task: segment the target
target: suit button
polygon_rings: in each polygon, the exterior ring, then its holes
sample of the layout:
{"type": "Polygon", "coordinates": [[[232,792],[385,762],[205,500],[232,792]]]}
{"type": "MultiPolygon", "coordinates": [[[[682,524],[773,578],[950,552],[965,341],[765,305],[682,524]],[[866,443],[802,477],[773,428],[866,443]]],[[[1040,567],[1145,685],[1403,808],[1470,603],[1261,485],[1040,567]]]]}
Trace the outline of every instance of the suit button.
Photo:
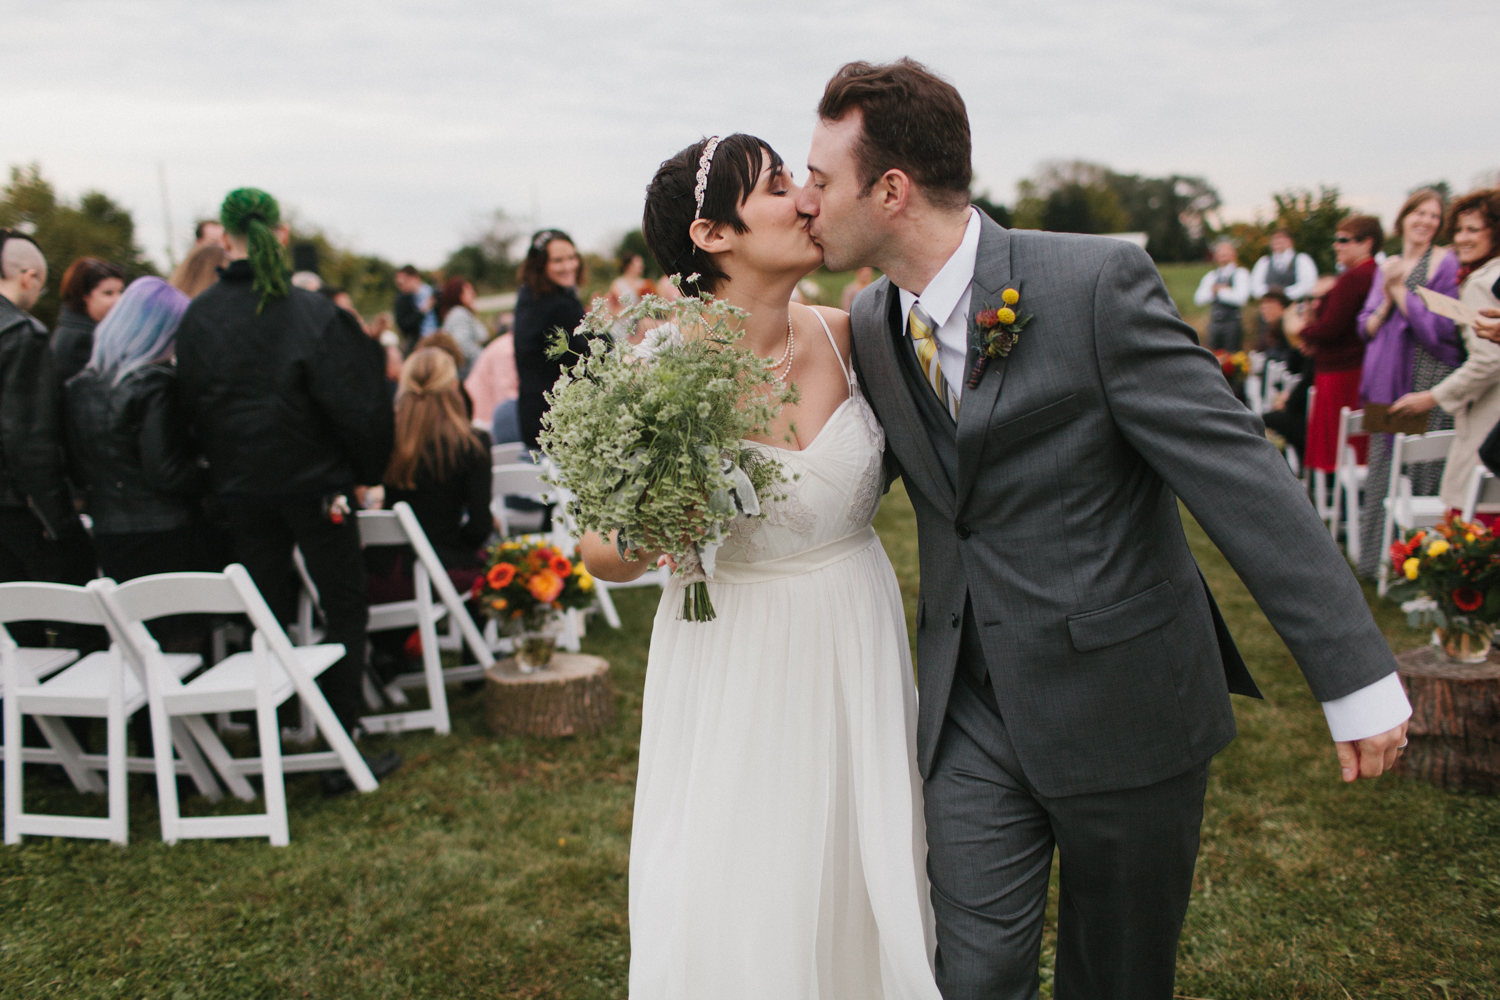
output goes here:
{"type": "Polygon", "coordinates": [[[959,524],[956,528],[956,533],[960,539],[968,539],[971,534],[970,528],[965,524],[959,524]]]}
{"type": "Polygon", "coordinates": [[[959,627],[961,623],[961,616],[957,613],[952,613],[951,618],[951,626],[955,628],[959,627]]]}

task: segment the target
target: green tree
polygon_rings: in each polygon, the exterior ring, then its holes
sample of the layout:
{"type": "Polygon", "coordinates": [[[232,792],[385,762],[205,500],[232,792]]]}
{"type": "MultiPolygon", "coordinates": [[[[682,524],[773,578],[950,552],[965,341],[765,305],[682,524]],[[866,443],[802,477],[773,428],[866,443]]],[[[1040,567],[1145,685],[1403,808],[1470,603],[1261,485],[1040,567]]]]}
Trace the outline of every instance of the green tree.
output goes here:
{"type": "Polygon", "coordinates": [[[1203,256],[1207,227],[1204,220],[1207,213],[1219,207],[1220,201],[1216,190],[1203,178],[1178,175],[1157,178],[1110,173],[1107,180],[1128,217],[1128,231],[1147,233],[1146,251],[1158,262],[1178,262],[1200,260],[1203,256]]]}
{"type": "Polygon", "coordinates": [[[970,202],[977,208],[1003,227],[1010,228],[1013,224],[1013,215],[1009,208],[992,200],[990,192],[986,191],[982,194],[976,195],[971,193],[970,202]]]}
{"type": "Polygon", "coordinates": [[[1042,164],[1035,176],[1019,183],[1014,219],[1017,228],[1040,229],[1049,231],[1100,234],[1123,231],[1130,221],[1110,183],[1111,170],[1104,166],[1079,160],[1069,161],[1052,161],[1042,164]]]}
{"type": "Polygon", "coordinates": [[[1316,195],[1305,189],[1292,189],[1272,194],[1277,211],[1271,219],[1232,223],[1215,232],[1215,237],[1227,237],[1235,241],[1242,265],[1249,266],[1268,252],[1270,235],[1280,228],[1285,228],[1291,236],[1297,249],[1311,255],[1321,274],[1333,274],[1335,270],[1333,240],[1339,225],[1353,213],[1350,207],[1339,203],[1339,188],[1324,185],[1316,195]]]}
{"type": "Polygon", "coordinates": [[[449,255],[442,269],[446,275],[466,277],[481,293],[508,290],[516,287],[519,260],[513,256],[513,249],[521,234],[517,225],[502,209],[496,209],[481,229],[472,235],[469,241],[449,255]]]}
{"type": "Polygon", "coordinates": [[[318,273],[325,283],[348,292],[362,315],[368,317],[390,309],[396,293],[394,281],[395,265],[378,256],[361,254],[340,244],[320,227],[299,218],[293,213],[287,213],[292,245],[310,245],[315,249],[318,263],[318,273]]]}
{"type": "Polygon", "coordinates": [[[48,289],[31,312],[48,327],[55,325],[60,305],[59,288],[64,270],[79,257],[92,256],[117,263],[125,270],[128,281],[142,275],[159,273],[136,243],[132,214],[100,191],[86,191],[74,205],[59,199],[51,183],[44,178],[37,163],[26,167],[11,167],[9,184],[0,193],[0,224],[28,233],[37,241],[49,264],[48,289]]]}

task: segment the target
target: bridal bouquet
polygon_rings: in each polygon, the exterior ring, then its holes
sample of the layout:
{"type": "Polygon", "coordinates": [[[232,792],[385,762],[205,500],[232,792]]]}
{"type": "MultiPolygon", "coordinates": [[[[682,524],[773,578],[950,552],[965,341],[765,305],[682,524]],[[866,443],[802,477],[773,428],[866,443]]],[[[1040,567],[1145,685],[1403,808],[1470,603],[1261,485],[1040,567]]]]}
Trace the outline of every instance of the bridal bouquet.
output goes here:
{"type": "MultiPolygon", "coordinates": [[[[770,500],[783,477],[780,463],[744,440],[750,434],[766,435],[782,404],[796,401],[795,389],[774,379],[770,363],[738,345],[746,312],[709,296],[686,296],[673,301],[650,295],[618,318],[600,303],[585,317],[578,330],[590,336],[590,352],[564,373],[548,397],[551,408],[538,441],[556,467],[548,480],[568,491],[576,531],[616,532],[621,558],[634,561],[637,548],[671,553],[678,574],[688,581],[681,617],[694,621],[711,621],[715,617],[706,586],[731,522],[739,515],[761,516],[761,499],[770,500]],[[626,329],[638,329],[641,320],[655,325],[638,346],[611,343],[608,330],[622,320],[626,329]]],[[[559,335],[559,352],[567,341],[559,335]]]]}

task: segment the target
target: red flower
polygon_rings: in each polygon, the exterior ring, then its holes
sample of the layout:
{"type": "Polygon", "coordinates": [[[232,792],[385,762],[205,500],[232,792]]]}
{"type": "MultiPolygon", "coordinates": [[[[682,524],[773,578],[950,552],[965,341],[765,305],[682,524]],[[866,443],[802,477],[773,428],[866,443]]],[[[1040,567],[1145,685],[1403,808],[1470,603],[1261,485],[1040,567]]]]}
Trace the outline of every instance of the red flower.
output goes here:
{"type": "Polygon", "coordinates": [[[975,318],[976,322],[980,327],[988,329],[994,327],[999,324],[998,313],[998,309],[988,309],[980,312],[975,318]]]}
{"type": "Polygon", "coordinates": [[[1410,558],[1415,548],[1415,543],[1409,545],[1396,540],[1390,547],[1390,554],[1394,568],[1398,574],[1402,572],[1406,559],[1410,558]]]}
{"type": "Polygon", "coordinates": [[[487,574],[486,581],[492,589],[501,589],[509,585],[516,575],[516,567],[508,563],[502,562],[492,567],[487,574]]]}
{"type": "Polygon", "coordinates": [[[1472,612],[1477,610],[1484,604],[1484,595],[1474,587],[1462,586],[1452,591],[1451,598],[1458,609],[1465,612],[1472,612]]]}
{"type": "Polygon", "coordinates": [[[565,578],[572,574],[573,566],[570,560],[560,554],[551,557],[549,568],[560,577],[565,578]]]}

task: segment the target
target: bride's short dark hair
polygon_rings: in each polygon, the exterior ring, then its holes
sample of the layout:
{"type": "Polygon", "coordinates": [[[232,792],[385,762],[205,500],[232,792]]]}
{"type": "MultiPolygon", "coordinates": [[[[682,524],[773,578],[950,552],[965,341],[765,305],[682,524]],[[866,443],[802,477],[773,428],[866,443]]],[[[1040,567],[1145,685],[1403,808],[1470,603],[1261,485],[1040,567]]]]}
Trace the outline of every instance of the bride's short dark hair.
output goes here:
{"type": "MultiPolygon", "coordinates": [[[[693,243],[688,232],[697,211],[694,193],[699,163],[707,138],[687,147],[661,164],[647,189],[642,228],[649,249],[666,274],[683,274],[683,293],[714,292],[728,276],[714,264],[712,258],[693,243]],[[692,286],[685,279],[695,273],[700,277],[692,286]]],[[[749,231],[738,210],[753,192],[761,174],[768,165],[774,174],[784,169],[784,161],[767,143],[753,136],[738,133],[722,138],[713,156],[700,217],[729,226],[737,233],[749,231]]]]}

